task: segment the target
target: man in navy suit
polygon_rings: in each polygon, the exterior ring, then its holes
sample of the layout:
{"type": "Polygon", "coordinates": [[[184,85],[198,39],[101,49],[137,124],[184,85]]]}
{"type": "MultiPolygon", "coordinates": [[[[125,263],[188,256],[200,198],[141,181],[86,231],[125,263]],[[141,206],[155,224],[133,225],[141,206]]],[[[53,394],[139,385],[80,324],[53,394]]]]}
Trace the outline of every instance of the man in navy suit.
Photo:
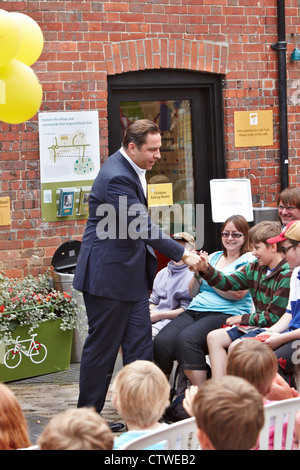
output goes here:
{"type": "Polygon", "coordinates": [[[118,351],[121,345],[124,365],[138,359],[152,360],[152,345],[151,324],[149,310],[149,293],[158,267],[154,249],[177,262],[181,259],[193,269],[199,259],[197,254],[186,251],[183,246],[163,233],[151,220],[147,211],[146,186],[145,174],[160,157],[161,135],[158,126],[150,120],[140,120],[134,122],[128,129],[124,137],[122,148],[106,160],[93,184],[89,200],[89,216],[82,242],[74,278],[73,287],[83,293],[89,325],[89,332],[83,348],[80,373],[80,390],[78,407],[93,406],[100,412],[103,407],[118,351]]]}

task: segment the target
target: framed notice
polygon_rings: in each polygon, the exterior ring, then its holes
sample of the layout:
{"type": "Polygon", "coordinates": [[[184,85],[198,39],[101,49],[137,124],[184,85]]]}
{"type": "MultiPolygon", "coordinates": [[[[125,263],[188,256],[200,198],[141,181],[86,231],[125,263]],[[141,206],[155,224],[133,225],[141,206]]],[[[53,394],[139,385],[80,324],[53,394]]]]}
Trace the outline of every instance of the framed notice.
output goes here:
{"type": "Polygon", "coordinates": [[[212,216],[213,221],[221,223],[225,222],[227,218],[233,215],[243,215],[248,222],[253,221],[253,211],[251,190],[250,181],[249,179],[233,179],[229,178],[227,179],[215,179],[210,181],[212,216]]]}
{"type": "Polygon", "coordinates": [[[262,111],[234,111],[234,125],[235,147],[252,147],[273,146],[273,114],[272,110],[266,110],[262,111]]]}

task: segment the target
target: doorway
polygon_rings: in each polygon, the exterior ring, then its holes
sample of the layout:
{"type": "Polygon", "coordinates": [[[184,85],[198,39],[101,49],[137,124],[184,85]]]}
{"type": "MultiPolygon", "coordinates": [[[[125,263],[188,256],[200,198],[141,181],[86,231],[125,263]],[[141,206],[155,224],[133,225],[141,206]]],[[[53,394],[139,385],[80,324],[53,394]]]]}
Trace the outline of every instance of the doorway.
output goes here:
{"type": "MultiPolygon", "coordinates": [[[[168,182],[172,184],[173,202],[177,207],[181,205],[183,212],[182,220],[189,222],[181,227],[197,236],[197,248],[211,252],[220,248],[220,227],[212,221],[210,197],[210,180],[214,178],[225,178],[224,138],[222,96],[222,76],[207,73],[171,70],[146,70],[116,75],[108,77],[108,111],[109,155],[120,149],[124,132],[130,123],[137,119],[147,118],[156,122],[160,128],[162,137],[161,159],[147,175],[148,185],[155,181],[168,182]]],[[[179,230],[180,226],[176,220],[169,227],[162,227],[169,235],[179,230]]]]}

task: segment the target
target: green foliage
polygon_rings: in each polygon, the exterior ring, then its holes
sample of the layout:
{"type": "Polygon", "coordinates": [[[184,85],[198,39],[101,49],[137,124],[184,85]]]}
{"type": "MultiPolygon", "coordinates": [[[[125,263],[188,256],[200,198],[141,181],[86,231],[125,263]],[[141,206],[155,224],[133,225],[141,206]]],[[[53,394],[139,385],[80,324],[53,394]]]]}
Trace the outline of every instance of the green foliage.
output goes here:
{"type": "Polygon", "coordinates": [[[49,283],[49,274],[46,273],[37,277],[29,276],[22,279],[10,279],[0,272],[0,340],[9,344],[12,340],[12,334],[17,326],[29,325],[31,330],[37,327],[40,322],[62,318],[61,329],[65,330],[79,327],[77,317],[78,307],[76,301],[69,295],[65,292],[61,292],[50,288],[49,283]]]}

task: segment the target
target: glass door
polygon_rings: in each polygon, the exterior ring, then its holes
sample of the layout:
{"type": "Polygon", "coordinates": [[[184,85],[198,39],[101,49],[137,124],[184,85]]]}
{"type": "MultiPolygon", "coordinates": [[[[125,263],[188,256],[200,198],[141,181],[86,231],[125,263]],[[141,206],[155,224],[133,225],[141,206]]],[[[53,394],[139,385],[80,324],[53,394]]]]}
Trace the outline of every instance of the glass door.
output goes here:
{"type": "Polygon", "coordinates": [[[108,132],[109,154],[113,153],[121,147],[123,135],[130,123],[138,119],[146,118],[155,121],[161,130],[162,138],[161,160],[154,165],[152,171],[147,172],[148,185],[168,183],[172,185],[173,204],[163,208],[150,207],[151,217],[168,235],[183,230],[196,235],[196,247],[211,252],[220,248],[220,227],[211,220],[210,180],[214,178],[225,178],[225,170],[221,77],[210,74],[172,70],[145,70],[136,72],[130,72],[108,77],[108,132]]]}
{"type": "Polygon", "coordinates": [[[149,210],[153,221],[162,227],[165,233],[172,235],[179,231],[186,231],[196,236],[195,216],[194,205],[193,150],[191,107],[191,100],[176,99],[178,100],[148,101],[120,101],[120,121],[123,134],[131,123],[138,119],[149,119],[157,123],[160,129],[162,137],[161,158],[154,166],[152,170],[147,172],[147,182],[159,189],[158,184],[172,183],[172,205],[164,206],[150,207],[149,210]]]}

